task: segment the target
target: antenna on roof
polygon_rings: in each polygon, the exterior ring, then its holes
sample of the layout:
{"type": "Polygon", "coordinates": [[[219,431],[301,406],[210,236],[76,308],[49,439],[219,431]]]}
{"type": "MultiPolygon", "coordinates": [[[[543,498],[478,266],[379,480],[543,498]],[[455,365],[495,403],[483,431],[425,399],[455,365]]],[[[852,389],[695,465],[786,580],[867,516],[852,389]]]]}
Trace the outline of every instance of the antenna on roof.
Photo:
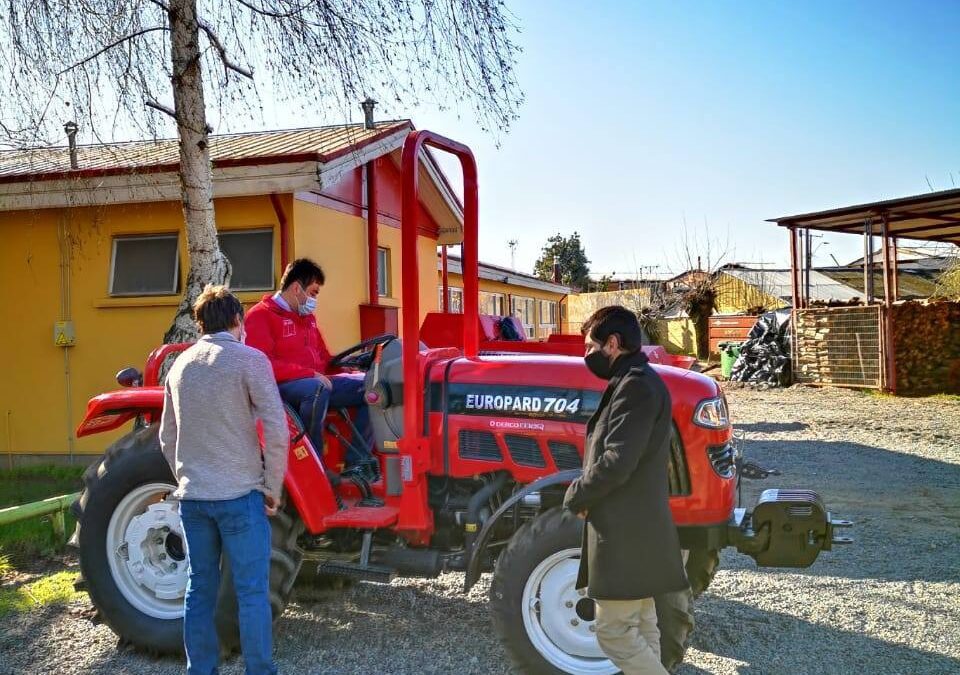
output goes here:
{"type": "Polygon", "coordinates": [[[518,241],[514,239],[507,241],[508,248],[510,249],[511,261],[511,269],[516,270],[515,259],[515,253],[518,243],[518,241]]]}

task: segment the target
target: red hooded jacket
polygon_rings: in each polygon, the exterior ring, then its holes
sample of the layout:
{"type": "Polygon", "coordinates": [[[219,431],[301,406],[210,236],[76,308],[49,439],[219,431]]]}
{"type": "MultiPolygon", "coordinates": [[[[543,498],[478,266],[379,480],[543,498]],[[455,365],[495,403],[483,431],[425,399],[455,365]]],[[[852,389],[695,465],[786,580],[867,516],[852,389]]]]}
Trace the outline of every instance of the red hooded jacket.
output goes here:
{"type": "Polygon", "coordinates": [[[325,373],[331,356],[318,328],[313,314],[302,316],[298,313],[284,309],[268,294],[250,310],[245,319],[246,344],[262,351],[268,356],[278,383],[315,376],[315,372],[325,373]]]}

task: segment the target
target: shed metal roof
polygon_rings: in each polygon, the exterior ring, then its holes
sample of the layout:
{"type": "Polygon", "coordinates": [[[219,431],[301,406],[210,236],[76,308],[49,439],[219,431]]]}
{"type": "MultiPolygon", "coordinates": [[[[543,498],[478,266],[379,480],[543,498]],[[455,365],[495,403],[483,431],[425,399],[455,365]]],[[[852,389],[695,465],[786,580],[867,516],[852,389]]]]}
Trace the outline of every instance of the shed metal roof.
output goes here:
{"type": "Polygon", "coordinates": [[[872,220],[874,234],[879,236],[881,223],[885,217],[889,225],[889,235],[911,239],[948,242],[960,245],[960,188],[868,203],[809,213],[773,218],[768,221],[786,227],[792,226],[830,232],[863,234],[865,222],[872,220]]]}
{"type": "MultiPolygon", "coordinates": [[[[792,297],[791,274],[789,270],[771,269],[737,268],[723,268],[720,273],[726,274],[754,287],[769,295],[790,302],[792,297]]],[[[816,270],[810,270],[810,299],[814,301],[846,301],[863,297],[863,293],[816,270]]]]}

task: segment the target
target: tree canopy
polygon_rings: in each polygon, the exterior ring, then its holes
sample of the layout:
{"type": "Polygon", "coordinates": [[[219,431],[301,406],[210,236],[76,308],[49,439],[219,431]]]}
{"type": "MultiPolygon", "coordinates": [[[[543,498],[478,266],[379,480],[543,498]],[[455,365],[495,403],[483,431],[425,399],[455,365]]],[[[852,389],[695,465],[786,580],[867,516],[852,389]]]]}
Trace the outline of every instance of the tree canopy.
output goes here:
{"type": "Polygon", "coordinates": [[[561,283],[581,291],[587,291],[590,282],[589,273],[589,262],[578,232],[574,232],[570,237],[565,237],[559,233],[549,238],[542,249],[541,256],[536,262],[534,268],[534,274],[541,279],[552,281],[554,277],[554,262],[558,262],[561,283]]]}

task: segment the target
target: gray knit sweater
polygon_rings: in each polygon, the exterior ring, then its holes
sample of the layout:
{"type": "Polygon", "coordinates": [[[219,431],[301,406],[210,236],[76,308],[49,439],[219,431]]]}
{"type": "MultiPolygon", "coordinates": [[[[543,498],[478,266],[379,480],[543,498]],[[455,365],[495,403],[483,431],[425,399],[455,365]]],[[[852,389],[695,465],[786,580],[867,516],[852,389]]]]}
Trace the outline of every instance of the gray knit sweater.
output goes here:
{"type": "Polygon", "coordinates": [[[269,361],[260,350],[245,346],[227,332],[204,336],[176,359],[166,378],[164,406],[160,431],[161,448],[178,481],[175,498],[200,500],[224,500],[238,498],[256,489],[279,498],[286,468],[289,436],[285,413],[269,361]],[[264,446],[262,456],[256,429],[257,418],[263,422],[264,446]]]}

